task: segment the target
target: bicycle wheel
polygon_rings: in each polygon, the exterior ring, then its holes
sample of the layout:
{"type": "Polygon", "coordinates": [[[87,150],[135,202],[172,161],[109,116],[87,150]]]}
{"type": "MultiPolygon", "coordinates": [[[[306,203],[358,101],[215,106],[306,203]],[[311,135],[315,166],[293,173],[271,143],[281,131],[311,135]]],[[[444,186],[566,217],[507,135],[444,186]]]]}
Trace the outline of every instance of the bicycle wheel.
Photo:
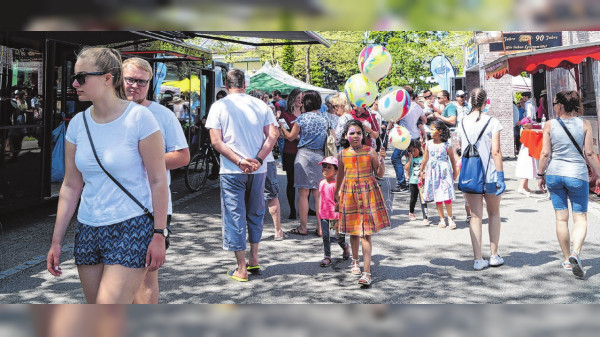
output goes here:
{"type": "Polygon", "coordinates": [[[186,187],[192,192],[195,192],[200,190],[206,182],[209,172],[206,168],[206,156],[201,156],[201,154],[197,154],[193,156],[193,157],[187,167],[186,167],[184,179],[186,187]]]}

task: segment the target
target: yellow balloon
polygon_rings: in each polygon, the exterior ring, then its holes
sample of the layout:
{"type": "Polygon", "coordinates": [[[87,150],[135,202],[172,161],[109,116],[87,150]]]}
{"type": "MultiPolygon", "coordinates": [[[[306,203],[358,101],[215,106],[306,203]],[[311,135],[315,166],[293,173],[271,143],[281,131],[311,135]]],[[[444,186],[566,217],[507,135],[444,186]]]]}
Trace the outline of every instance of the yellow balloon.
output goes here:
{"type": "Polygon", "coordinates": [[[409,131],[405,127],[401,126],[396,126],[390,130],[389,139],[394,148],[402,150],[406,150],[410,144],[411,139],[411,135],[409,131]]]}

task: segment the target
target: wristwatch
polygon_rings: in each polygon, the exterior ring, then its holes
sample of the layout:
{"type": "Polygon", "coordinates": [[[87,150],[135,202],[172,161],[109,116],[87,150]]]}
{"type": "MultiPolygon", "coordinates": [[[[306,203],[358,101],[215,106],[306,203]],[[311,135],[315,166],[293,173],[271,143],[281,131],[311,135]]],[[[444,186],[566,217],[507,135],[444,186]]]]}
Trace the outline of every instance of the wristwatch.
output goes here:
{"type": "Polygon", "coordinates": [[[162,229],[154,229],[153,233],[156,234],[161,234],[166,238],[170,237],[169,236],[169,230],[166,228],[162,229]]]}
{"type": "Polygon", "coordinates": [[[263,161],[260,157],[256,156],[255,159],[262,165],[263,165],[263,161]]]}

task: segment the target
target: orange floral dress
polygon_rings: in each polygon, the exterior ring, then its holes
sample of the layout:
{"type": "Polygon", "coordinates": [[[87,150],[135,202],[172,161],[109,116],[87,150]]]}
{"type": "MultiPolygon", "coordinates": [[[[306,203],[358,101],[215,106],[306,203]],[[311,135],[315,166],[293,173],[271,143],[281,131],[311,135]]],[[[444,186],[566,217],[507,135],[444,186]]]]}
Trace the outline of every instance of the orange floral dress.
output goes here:
{"type": "Polygon", "coordinates": [[[390,221],[383,196],[379,186],[373,174],[370,153],[371,147],[364,145],[360,150],[355,151],[351,148],[343,149],[341,153],[344,166],[344,179],[340,189],[339,214],[339,231],[344,234],[365,236],[376,233],[383,229],[390,227],[390,221]]]}

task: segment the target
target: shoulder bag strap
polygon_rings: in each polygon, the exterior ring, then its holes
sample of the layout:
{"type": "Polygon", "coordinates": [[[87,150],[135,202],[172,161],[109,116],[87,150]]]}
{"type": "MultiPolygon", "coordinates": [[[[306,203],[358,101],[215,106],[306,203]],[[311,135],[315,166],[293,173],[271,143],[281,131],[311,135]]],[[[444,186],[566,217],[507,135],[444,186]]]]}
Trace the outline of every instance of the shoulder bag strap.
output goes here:
{"type": "Polygon", "coordinates": [[[86,130],[91,147],[96,160],[99,166],[110,179],[126,194],[143,210],[145,215],[147,215],[153,222],[154,220],[153,216],[146,207],[144,207],[142,203],[137,199],[123,186],[106,170],[100,161],[97,155],[91,136],[88,125],[87,120],[85,116],[85,111],[83,111],[83,118],[86,130]]]}
{"type": "Polygon", "coordinates": [[[563,121],[559,118],[557,118],[557,120],[560,124],[564,130],[567,135],[570,139],[582,157],[585,159],[585,157],[582,150],[575,140],[574,138],[567,128],[563,121]]]}

